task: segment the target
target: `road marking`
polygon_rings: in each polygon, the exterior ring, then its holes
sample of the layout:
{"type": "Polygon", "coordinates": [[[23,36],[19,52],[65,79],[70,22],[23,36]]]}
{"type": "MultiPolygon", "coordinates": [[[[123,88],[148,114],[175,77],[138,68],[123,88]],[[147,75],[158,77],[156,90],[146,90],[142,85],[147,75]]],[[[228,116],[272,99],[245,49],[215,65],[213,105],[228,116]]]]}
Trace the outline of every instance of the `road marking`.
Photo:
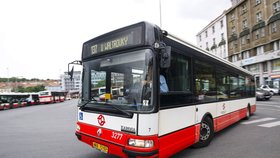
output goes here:
{"type": "Polygon", "coordinates": [[[280,105],[276,104],[268,104],[270,105],[266,104],[257,104],[257,106],[267,107],[271,106],[269,107],[273,107],[280,108],[280,105]]]}
{"type": "Polygon", "coordinates": [[[267,128],[278,126],[280,125],[280,121],[276,121],[276,122],[267,123],[265,124],[259,125],[257,126],[264,127],[269,127],[267,128]]]}
{"type": "Polygon", "coordinates": [[[259,116],[254,115],[249,118],[255,119],[259,118],[259,116]]]}
{"type": "Polygon", "coordinates": [[[262,118],[264,119],[259,119],[251,121],[242,122],[241,124],[250,124],[262,122],[274,120],[277,118],[262,118]]]}
{"type": "Polygon", "coordinates": [[[280,110],[276,109],[271,109],[273,108],[269,109],[271,108],[256,108],[262,110],[267,110],[280,112],[280,110]]]}

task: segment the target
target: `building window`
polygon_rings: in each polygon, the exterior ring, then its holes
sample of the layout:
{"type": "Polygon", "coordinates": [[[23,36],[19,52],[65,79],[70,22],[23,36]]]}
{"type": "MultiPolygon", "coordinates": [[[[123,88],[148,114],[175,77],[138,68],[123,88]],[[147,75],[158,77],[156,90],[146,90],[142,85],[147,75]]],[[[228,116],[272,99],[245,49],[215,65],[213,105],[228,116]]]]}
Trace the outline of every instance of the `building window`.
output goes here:
{"type": "Polygon", "coordinates": [[[245,21],[244,19],[242,23],[243,25],[242,24],[243,29],[246,29],[248,27],[248,23],[246,18],[245,21]]]}
{"type": "Polygon", "coordinates": [[[272,63],[272,71],[279,71],[280,69],[280,59],[275,59],[277,60],[273,60],[272,63]]]}
{"type": "Polygon", "coordinates": [[[276,22],[273,22],[271,25],[271,33],[273,33],[277,32],[277,26],[276,22]]]}
{"type": "Polygon", "coordinates": [[[261,2],[261,0],[256,0],[256,5],[260,4],[261,2]]]}
{"type": "Polygon", "coordinates": [[[242,45],[246,44],[246,36],[243,36],[241,39],[241,43],[242,45]]]}
{"type": "Polygon", "coordinates": [[[242,4],[241,10],[242,15],[243,14],[247,12],[247,5],[245,4],[243,6],[242,4]]]}
{"type": "Polygon", "coordinates": [[[205,36],[207,39],[208,35],[208,32],[206,30],[205,32],[205,36]]]}
{"type": "Polygon", "coordinates": [[[259,36],[260,32],[260,29],[259,29],[255,31],[255,38],[256,40],[260,38],[259,36]]]}
{"type": "Polygon", "coordinates": [[[230,44],[230,49],[233,49],[234,45],[234,42],[230,42],[229,46],[230,44]]]}
{"type": "Polygon", "coordinates": [[[202,39],[200,34],[199,37],[199,41],[203,40],[202,39]]]}
{"type": "Polygon", "coordinates": [[[248,66],[248,70],[253,73],[258,73],[259,71],[259,64],[253,64],[255,65],[250,65],[248,66]]]}
{"type": "Polygon", "coordinates": [[[223,28],[224,24],[223,25],[223,20],[221,20],[220,23],[221,28],[223,28]]]}
{"type": "Polygon", "coordinates": [[[223,48],[221,46],[219,52],[219,57],[223,58],[223,48]]]}
{"type": "Polygon", "coordinates": [[[264,52],[264,46],[259,46],[261,47],[257,47],[256,51],[257,49],[257,55],[262,55],[264,52]]]}
{"type": "Polygon", "coordinates": [[[235,26],[233,26],[232,29],[232,34],[235,34],[236,32],[235,26]]]}
{"type": "Polygon", "coordinates": [[[212,32],[214,35],[215,31],[215,26],[212,26],[212,32]]]}
{"type": "Polygon", "coordinates": [[[265,35],[265,28],[261,28],[261,37],[264,37],[265,35]]]}
{"type": "Polygon", "coordinates": [[[274,50],[275,51],[280,49],[280,40],[273,42],[273,46],[274,50]]]}
{"type": "Polygon", "coordinates": [[[233,13],[231,13],[231,20],[234,20],[235,18],[235,14],[233,13]]]}
{"type": "Polygon", "coordinates": [[[256,15],[256,22],[258,23],[262,21],[262,13],[260,12],[259,11],[256,15]]]}
{"type": "Polygon", "coordinates": [[[215,38],[213,38],[213,46],[215,43],[215,38]]]}
{"type": "Polygon", "coordinates": [[[273,3],[273,12],[275,13],[280,11],[280,4],[278,0],[277,2],[273,3]]]}
{"type": "Polygon", "coordinates": [[[237,55],[233,55],[232,58],[232,62],[234,62],[238,61],[238,56],[237,55]]]}
{"type": "Polygon", "coordinates": [[[249,51],[246,51],[242,52],[242,59],[246,59],[250,57],[249,51]]]}
{"type": "Polygon", "coordinates": [[[268,67],[267,62],[263,62],[263,72],[268,72],[268,67]]]}
{"type": "Polygon", "coordinates": [[[223,57],[226,58],[227,58],[227,54],[225,44],[223,47],[223,57]]]}

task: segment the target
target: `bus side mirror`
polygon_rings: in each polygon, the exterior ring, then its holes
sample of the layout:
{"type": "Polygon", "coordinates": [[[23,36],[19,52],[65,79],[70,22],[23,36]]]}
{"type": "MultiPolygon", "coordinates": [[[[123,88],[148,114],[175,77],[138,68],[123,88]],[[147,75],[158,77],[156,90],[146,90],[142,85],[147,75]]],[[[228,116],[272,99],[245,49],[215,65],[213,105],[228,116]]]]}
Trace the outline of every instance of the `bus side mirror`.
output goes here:
{"type": "Polygon", "coordinates": [[[68,70],[68,74],[70,77],[71,82],[73,79],[73,77],[74,67],[73,65],[71,71],[68,70]]]}
{"type": "Polygon", "coordinates": [[[70,72],[69,70],[69,66],[72,64],[78,65],[82,65],[82,61],[81,61],[75,60],[77,61],[74,61],[70,63],[68,63],[68,74],[70,77],[71,82],[73,80],[74,66],[72,68],[70,72]]]}
{"type": "Polygon", "coordinates": [[[162,49],[161,50],[160,63],[160,67],[163,68],[168,68],[170,67],[171,59],[171,46],[166,46],[162,49]]]}

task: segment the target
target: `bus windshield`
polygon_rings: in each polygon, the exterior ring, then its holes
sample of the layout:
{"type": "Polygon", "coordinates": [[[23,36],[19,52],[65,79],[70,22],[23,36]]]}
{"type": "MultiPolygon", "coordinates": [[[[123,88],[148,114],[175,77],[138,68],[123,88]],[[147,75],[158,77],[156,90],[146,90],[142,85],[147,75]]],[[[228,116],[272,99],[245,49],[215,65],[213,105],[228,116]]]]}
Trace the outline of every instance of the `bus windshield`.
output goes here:
{"type": "Polygon", "coordinates": [[[153,61],[152,51],[148,49],[143,50],[120,54],[84,62],[84,82],[89,82],[89,86],[92,88],[83,88],[83,95],[84,101],[90,101],[83,107],[88,107],[89,110],[91,107],[95,109],[99,108],[101,109],[104,107],[111,108],[115,108],[131,112],[150,111],[153,109],[152,102],[152,91],[153,61]],[[85,98],[90,97],[87,99],[85,98]]]}

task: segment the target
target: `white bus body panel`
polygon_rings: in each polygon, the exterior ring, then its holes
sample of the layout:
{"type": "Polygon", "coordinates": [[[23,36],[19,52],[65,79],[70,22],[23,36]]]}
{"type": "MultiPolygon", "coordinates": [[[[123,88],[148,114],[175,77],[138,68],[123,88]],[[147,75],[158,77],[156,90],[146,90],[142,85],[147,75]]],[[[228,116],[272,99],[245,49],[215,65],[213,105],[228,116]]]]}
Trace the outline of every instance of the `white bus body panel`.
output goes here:
{"type": "Polygon", "coordinates": [[[195,111],[196,115],[196,119],[195,124],[200,123],[203,117],[206,113],[210,113],[213,117],[216,117],[217,115],[217,104],[216,102],[214,103],[209,103],[196,105],[197,111],[196,113],[195,111]]]}
{"type": "Polygon", "coordinates": [[[139,114],[139,124],[138,135],[143,136],[147,136],[154,135],[158,134],[158,115],[160,114],[156,113],[152,113],[154,114],[139,114]]]}
{"type": "Polygon", "coordinates": [[[84,123],[89,124],[95,126],[97,126],[101,128],[105,128],[117,131],[121,131],[121,126],[123,126],[133,128],[134,128],[136,132],[137,129],[137,116],[135,113],[132,118],[125,118],[117,116],[113,116],[102,114],[91,113],[87,112],[83,112],[79,110],[78,111],[78,121],[84,123]],[[98,122],[98,117],[101,115],[103,115],[105,119],[105,122],[103,126],[101,126],[98,122]],[[82,121],[79,117],[80,112],[81,113],[83,113],[83,118],[82,121]]]}
{"type": "Polygon", "coordinates": [[[170,109],[162,110],[159,111],[159,136],[161,136],[178,130],[191,126],[195,124],[195,106],[185,106],[187,107],[182,107],[170,109]]]}

